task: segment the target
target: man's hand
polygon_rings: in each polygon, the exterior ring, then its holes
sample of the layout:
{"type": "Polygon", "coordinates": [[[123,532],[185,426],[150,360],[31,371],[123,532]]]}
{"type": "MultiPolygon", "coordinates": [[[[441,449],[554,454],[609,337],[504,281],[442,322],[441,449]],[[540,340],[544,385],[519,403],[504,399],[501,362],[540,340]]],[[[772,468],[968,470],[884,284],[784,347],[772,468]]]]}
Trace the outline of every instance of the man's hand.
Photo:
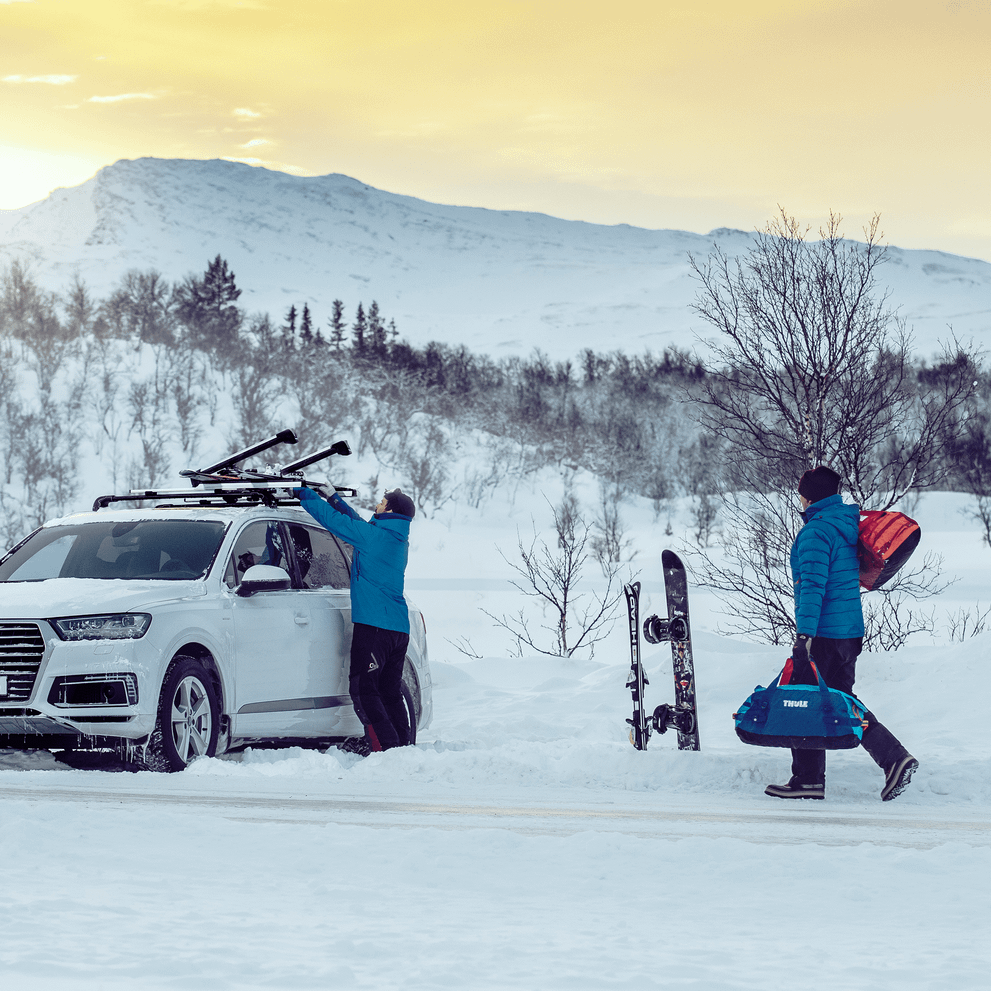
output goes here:
{"type": "Polygon", "coordinates": [[[794,643],[791,656],[793,663],[793,682],[807,682],[813,679],[812,669],[810,664],[809,649],[812,638],[806,635],[798,634],[794,643]]]}
{"type": "Polygon", "coordinates": [[[329,499],[337,493],[334,487],[325,483],[321,483],[316,485],[311,486],[313,489],[326,499],[329,499]]]}

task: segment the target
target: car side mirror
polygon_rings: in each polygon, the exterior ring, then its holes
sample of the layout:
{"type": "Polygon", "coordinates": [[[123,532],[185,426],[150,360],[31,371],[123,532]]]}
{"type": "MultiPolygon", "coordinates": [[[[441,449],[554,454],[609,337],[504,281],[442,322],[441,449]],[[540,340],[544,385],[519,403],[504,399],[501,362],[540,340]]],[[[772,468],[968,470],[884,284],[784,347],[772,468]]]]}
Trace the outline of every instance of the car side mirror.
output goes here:
{"type": "Polygon", "coordinates": [[[255,565],[247,569],[240,584],[235,588],[235,594],[242,597],[248,597],[260,592],[288,590],[291,586],[291,579],[289,575],[284,569],[269,565],[255,565]]]}

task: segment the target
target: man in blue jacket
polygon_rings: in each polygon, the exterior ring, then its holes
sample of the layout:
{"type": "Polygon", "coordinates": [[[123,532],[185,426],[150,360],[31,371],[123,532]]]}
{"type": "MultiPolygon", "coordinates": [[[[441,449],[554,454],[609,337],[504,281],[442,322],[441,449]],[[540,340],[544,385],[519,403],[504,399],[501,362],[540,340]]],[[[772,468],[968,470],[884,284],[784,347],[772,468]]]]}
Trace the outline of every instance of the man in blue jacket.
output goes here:
{"type": "Polygon", "coordinates": [[[409,527],[416,510],[413,501],[398,488],[383,495],[370,522],[363,519],[329,486],[318,487],[325,499],[308,487],[294,490],[302,505],[319,524],[353,546],[350,581],[353,634],[350,658],[350,688],[355,707],[366,729],[366,740],[374,752],[410,743],[410,726],[402,696],[401,683],[410,631],[408,607],[404,597],[404,574],[408,559],[409,527]]]}
{"type": "MultiPolygon", "coordinates": [[[[857,552],[860,514],[858,505],[845,504],[839,494],[840,476],[826,466],[804,472],[798,487],[805,522],[791,548],[790,563],[794,584],[797,637],[792,652],[794,683],[816,683],[809,663],[810,655],[828,687],[853,695],[856,662],[863,645],[864,625],[859,582],[859,560],[857,552]]],[[[868,723],[861,744],[886,775],[881,800],[894,799],[907,787],[918,763],[892,734],[868,711],[865,716],[868,723]]],[[[786,785],[769,785],[764,792],[778,798],[824,799],[825,782],[825,750],[792,749],[792,777],[786,785]]]]}

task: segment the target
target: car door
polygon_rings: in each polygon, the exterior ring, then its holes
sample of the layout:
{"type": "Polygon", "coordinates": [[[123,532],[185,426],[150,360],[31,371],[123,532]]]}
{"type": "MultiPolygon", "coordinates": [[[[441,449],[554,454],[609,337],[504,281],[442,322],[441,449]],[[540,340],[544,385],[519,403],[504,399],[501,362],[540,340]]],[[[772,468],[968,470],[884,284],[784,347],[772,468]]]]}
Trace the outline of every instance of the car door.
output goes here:
{"type": "Polygon", "coordinates": [[[363,734],[363,727],[354,712],[348,689],[349,660],[352,628],[350,609],[350,565],[341,542],[321,527],[292,522],[286,525],[299,576],[301,598],[307,603],[310,620],[306,667],[306,683],[315,707],[306,715],[307,735],[324,736],[350,736],[363,734]]]}
{"type": "Polygon", "coordinates": [[[309,604],[302,596],[299,588],[260,592],[246,597],[238,596],[235,591],[247,569],[253,565],[264,564],[282,568],[292,575],[293,566],[286,547],[286,537],[281,523],[274,521],[255,521],[245,526],[236,539],[224,575],[232,615],[235,668],[235,696],[233,736],[238,737],[292,736],[299,711],[311,705],[307,671],[310,648],[309,604]]]}

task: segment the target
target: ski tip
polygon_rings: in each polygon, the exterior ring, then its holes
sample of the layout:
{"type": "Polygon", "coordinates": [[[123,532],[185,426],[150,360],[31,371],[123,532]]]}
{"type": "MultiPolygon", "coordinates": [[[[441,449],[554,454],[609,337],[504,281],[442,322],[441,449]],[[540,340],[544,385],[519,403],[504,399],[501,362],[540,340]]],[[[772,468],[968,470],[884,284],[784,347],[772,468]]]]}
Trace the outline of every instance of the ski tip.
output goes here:
{"type": "Polygon", "coordinates": [[[679,569],[684,569],[683,563],[678,555],[674,552],[668,549],[664,549],[661,555],[662,567],[666,569],[672,568],[679,569]]]}

